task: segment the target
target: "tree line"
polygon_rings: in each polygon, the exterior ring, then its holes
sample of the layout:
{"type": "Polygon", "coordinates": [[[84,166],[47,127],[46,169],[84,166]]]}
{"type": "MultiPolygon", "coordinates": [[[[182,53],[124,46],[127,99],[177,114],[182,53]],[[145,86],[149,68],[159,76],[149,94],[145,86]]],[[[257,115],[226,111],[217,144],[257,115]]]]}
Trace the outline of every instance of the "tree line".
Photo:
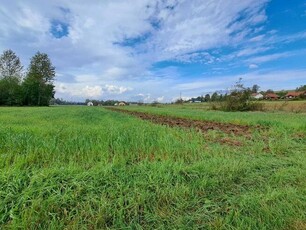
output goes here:
{"type": "Polygon", "coordinates": [[[19,57],[10,49],[4,51],[0,57],[0,106],[48,106],[50,101],[54,96],[55,92],[53,83],[55,76],[55,68],[52,64],[50,59],[47,54],[38,52],[31,58],[29,66],[25,72],[19,57]]]}
{"type": "MultiPolygon", "coordinates": [[[[225,93],[215,92],[211,94],[206,94],[204,97],[203,95],[189,99],[185,101],[182,100],[181,103],[186,102],[214,102],[225,101],[227,100],[229,96],[233,97],[232,93],[233,91],[237,91],[237,85],[240,91],[244,91],[248,96],[250,100],[254,99],[250,96],[254,93],[259,93],[263,95],[269,94],[270,93],[274,93],[279,96],[280,99],[284,98],[287,93],[293,90],[287,90],[275,91],[271,89],[265,90],[267,91],[260,91],[260,86],[256,84],[251,87],[245,87],[241,84],[241,80],[239,80],[234,87],[234,89],[229,90],[225,93]]],[[[294,90],[297,92],[302,92],[306,91],[306,85],[301,85],[294,90]]],[[[305,99],[305,96],[301,94],[300,96],[296,98],[296,100],[303,99],[305,99]]],[[[177,100],[178,104],[181,101],[177,100]]]]}
{"type": "MultiPolygon", "coordinates": [[[[252,95],[253,94],[261,93],[262,94],[274,93],[274,91],[270,89],[266,91],[259,91],[260,87],[261,86],[255,85],[251,87],[245,87],[242,83],[241,77],[232,88],[231,90],[224,94],[219,94],[216,92],[211,95],[207,94],[204,96],[206,97],[200,96],[196,98],[192,98],[188,101],[193,102],[197,101],[202,102],[210,102],[211,108],[215,110],[232,111],[242,111],[259,110],[263,110],[263,104],[253,98],[252,95]]],[[[296,92],[302,92],[306,91],[306,85],[302,85],[296,88],[296,92]]],[[[288,91],[279,91],[278,93],[284,97],[288,91]]],[[[300,95],[297,99],[305,99],[304,93],[300,95]]]]}

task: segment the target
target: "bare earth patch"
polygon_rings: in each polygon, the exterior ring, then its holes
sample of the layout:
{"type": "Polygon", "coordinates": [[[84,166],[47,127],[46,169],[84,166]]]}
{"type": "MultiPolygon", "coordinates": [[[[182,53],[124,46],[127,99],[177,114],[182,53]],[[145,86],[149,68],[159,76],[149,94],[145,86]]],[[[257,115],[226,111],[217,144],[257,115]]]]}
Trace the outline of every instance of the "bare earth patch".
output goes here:
{"type": "MultiPolygon", "coordinates": [[[[206,121],[194,120],[183,118],[179,118],[175,117],[158,115],[135,111],[130,111],[121,109],[113,108],[107,108],[107,109],[132,115],[144,120],[148,120],[154,123],[165,125],[172,127],[194,128],[195,129],[202,132],[206,132],[210,130],[214,130],[221,131],[228,134],[232,134],[242,136],[246,136],[250,137],[251,133],[251,129],[258,128],[260,127],[253,127],[245,125],[240,125],[228,123],[224,123],[212,121],[206,121]]],[[[228,140],[224,140],[224,142],[228,142],[228,140]]]]}

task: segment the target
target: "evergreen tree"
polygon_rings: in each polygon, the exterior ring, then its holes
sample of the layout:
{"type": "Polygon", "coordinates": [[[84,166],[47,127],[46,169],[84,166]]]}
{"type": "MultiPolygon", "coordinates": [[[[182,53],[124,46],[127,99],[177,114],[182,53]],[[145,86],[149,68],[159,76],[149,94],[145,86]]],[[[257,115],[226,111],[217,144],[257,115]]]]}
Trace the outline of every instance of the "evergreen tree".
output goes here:
{"type": "Polygon", "coordinates": [[[54,87],[53,82],[55,75],[55,68],[52,64],[47,54],[38,52],[32,57],[25,81],[23,83],[24,103],[27,105],[33,105],[44,106],[49,105],[50,100],[54,97],[54,87]]]}

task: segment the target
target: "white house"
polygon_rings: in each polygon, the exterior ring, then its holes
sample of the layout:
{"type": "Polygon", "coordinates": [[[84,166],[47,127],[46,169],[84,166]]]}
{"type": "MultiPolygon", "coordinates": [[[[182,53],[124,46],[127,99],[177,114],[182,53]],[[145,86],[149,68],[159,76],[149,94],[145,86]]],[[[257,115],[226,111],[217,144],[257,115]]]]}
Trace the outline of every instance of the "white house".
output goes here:
{"type": "Polygon", "coordinates": [[[260,93],[253,93],[251,96],[252,98],[257,99],[263,99],[264,95],[260,93]]]}
{"type": "Polygon", "coordinates": [[[87,106],[93,106],[93,103],[91,101],[87,103],[87,106]]]}

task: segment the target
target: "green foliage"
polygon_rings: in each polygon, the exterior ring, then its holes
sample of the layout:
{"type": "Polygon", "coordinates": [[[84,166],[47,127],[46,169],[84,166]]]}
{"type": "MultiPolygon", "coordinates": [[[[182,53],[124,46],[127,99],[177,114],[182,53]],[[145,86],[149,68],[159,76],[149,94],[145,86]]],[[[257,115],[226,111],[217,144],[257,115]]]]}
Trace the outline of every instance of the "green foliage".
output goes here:
{"type": "Polygon", "coordinates": [[[252,87],[251,92],[254,93],[258,93],[260,88],[260,86],[256,84],[255,83],[252,87]]]}
{"type": "Polygon", "coordinates": [[[175,104],[183,104],[184,102],[184,100],[180,98],[181,99],[177,99],[175,102],[175,104]]]}
{"type": "Polygon", "coordinates": [[[18,80],[19,81],[21,80],[23,67],[21,64],[19,57],[11,50],[5,50],[1,56],[0,57],[0,79],[9,78],[13,78],[18,80]]]}
{"type": "Polygon", "coordinates": [[[270,89],[269,89],[264,93],[274,93],[274,90],[270,89]]]}
{"type": "Polygon", "coordinates": [[[47,54],[42,53],[38,52],[32,57],[28,71],[27,75],[23,83],[23,92],[25,96],[24,99],[24,104],[29,105],[33,105],[44,106],[49,105],[50,100],[54,97],[54,87],[53,82],[55,75],[55,68],[52,64],[47,54]]]}
{"type": "Polygon", "coordinates": [[[306,91],[306,85],[302,85],[295,90],[297,91],[306,91]]]}
{"type": "Polygon", "coordinates": [[[0,105],[12,106],[15,105],[21,105],[22,103],[22,89],[17,78],[5,78],[0,80],[0,105]]]}
{"type": "Polygon", "coordinates": [[[277,95],[281,98],[285,98],[286,94],[288,93],[288,91],[282,90],[278,92],[277,91],[277,95]]]}
{"type": "Polygon", "coordinates": [[[206,94],[204,98],[205,103],[206,102],[209,102],[210,100],[211,99],[209,94],[206,94]]]}
{"type": "Polygon", "coordinates": [[[3,53],[0,57],[0,105],[5,105],[9,106],[16,105],[20,105],[22,101],[21,88],[20,84],[22,76],[22,71],[23,67],[21,64],[19,57],[11,50],[7,50],[3,52],[3,53]]]}
{"type": "Polygon", "coordinates": [[[50,100],[54,95],[54,87],[53,82],[55,75],[55,69],[52,65],[50,60],[47,55],[39,52],[32,58],[26,77],[22,83],[22,73],[23,67],[18,56],[11,50],[7,50],[3,52],[0,58],[0,105],[12,106],[15,105],[49,105],[50,100]]]}
{"type": "Polygon", "coordinates": [[[267,128],[261,133],[255,127],[252,135],[246,138],[229,135],[213,130],[203,134],[191,129],[170,128],[137,119],[128,115],[107,111],[100,107],[88,107],[84,106],[33,108],[0,108],[0,229],[245,229],[294,229],[306,222],[306,184],[305,180],[306,172],[305,141],[302,135],[306,134],[305,118],[304,114],[234,113],[225,113],[221,111],[205,111],[182,109],[175,105],[157,109],[151,106],[124,108],[144,110],[155,113],[192,118],[218,120],[225,122],[248,124],[260,124],[267,128]],[[221,138],[231,138],[241,142],[243,146],[228,146],[215,141],[221,138]]]}
{"type": "Polygon", "coordinates": [[[239,79],[239,80],[231,91],[230,94],[226,96],[224,102],[221,103],[219,108],[224,111],[243,111],[258,110],[262,110],[262,106],[259,102],[255,102],[251,100],[251,95],[252,91],[248,88],[244,87],[241,81],[243,79],[239,79]]]}
{"type": "Polygon", "coordinates": [[[217,92],[214,92],[211,97],[210,100],[214,102],[214,101],[218,101],[219,100],[219,96],[217,92]]]}

